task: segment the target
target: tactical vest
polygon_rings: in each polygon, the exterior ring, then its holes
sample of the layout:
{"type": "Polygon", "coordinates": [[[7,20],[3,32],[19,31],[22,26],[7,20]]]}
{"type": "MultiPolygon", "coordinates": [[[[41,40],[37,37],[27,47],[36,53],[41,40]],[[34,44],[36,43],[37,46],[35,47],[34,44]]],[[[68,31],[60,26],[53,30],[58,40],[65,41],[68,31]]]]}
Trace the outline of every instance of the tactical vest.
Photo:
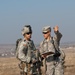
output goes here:
{"type": "Polygon", "coordinates": [[[21,41],[19,41],[18,45],[17,45],[17,47],[16,47],[16,56],[21,61],[22,58],[23,56],[25,62],[29,63],[31,61],[35,59],[36,55],[35,54],[36,49],[32,40],[29,41],[26,41],[26,40],[21,40],[21,41]],[[22,55],[22,57],[19,56],[20,54],[22,55]],[[24,46],[24,43],[26,46],[24,46]],[[22,54],[21,54],[22,53],[22,54]]]}
{"type": "Polygon", "coordinates": [[[31,60],[32,63],[35,59],[36,61],[36,52],[35,54],[36,50],[35,52],[36,49],[34,45],[33,41],[27,41],[26,45],[27,43],[27,50],[26,55],[28,64],[31,60]]]}

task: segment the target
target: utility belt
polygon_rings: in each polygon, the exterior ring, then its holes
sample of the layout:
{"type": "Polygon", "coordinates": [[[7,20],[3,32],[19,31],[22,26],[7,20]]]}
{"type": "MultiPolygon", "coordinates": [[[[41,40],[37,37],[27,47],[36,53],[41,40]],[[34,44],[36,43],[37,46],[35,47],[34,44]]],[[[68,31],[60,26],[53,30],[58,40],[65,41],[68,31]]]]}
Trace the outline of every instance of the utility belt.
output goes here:
{"type": "Polygon", "coordinates": [[[49,55],[51,56],[47,56],[46,59],[47,62],[51,62],[55,60],[54,59],[53,55],[49,55]]]}

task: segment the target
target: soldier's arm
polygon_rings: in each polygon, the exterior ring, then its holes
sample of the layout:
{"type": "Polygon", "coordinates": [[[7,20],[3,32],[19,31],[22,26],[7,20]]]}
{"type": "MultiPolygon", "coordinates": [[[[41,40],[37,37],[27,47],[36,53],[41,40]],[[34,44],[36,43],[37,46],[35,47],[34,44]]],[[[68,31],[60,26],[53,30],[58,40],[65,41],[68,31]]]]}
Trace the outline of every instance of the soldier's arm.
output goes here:
{"type": "Polygon", "coordinates": [[[58,44],[59,46],[60,42],[60,41],[62,37],[62,35],[59,31],[59,30],[58,26],[55,26],[54,28],[54,32],[55,34],[54,39],[58,44]]]}
{"type": "Polygon", "coordinates": [[[25,53],[24,52],[26,49],[26,47],[24,43],[22,42],[20,45],[18,54],[18,58],[22,61],[26,61],[25,53]]]}

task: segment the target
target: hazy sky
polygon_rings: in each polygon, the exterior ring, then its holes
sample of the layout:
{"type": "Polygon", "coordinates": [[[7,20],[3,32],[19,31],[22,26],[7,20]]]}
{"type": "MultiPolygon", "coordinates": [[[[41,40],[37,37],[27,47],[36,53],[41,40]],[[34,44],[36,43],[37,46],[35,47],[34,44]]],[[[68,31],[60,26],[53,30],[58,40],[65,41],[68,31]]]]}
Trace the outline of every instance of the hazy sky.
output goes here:
{"type": "MultiPolygon", "coordinates": [[[[32,26],[33,32],[32,39],[33,39],[35,43],[40,43],[43,39],[42,31],[42,27],[47,25],[48,27],[48,25],[52,27],[52,28],[56,25],[58,25],[60,29],[59,29],[63,35],[63,37],[61,41],[62,42],[68,42],[75,41],[75,0],[0,0],[0,44],[9,44],[13,43],[13,45],[18,38],[23,38],[21,34],[21,31],[24,25],[26,24],[30,24],[32,26]]],[[[52,36],[54,36],[53,29],[52,31],[52,36]]]]}

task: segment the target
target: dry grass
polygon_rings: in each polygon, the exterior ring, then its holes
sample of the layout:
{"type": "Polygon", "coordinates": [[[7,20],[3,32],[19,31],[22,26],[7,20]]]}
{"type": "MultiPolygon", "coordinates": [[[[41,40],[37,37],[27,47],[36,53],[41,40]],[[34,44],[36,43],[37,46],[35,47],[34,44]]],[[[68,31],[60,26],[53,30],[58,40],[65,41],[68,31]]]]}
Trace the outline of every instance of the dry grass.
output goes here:
{"type": "Polygon", "coordinates": [[[75,75],[75,51],[73,50],[66,52],[65,65],[65,75],[75,75]]]}
{"type": "MultiPolygon", "coordinates": [[[[18,67],[18,65],[19,61],[15,58],[14,57],[12,58],[0,58],[0,75],[21,75],[19,73],[20,71],[18,67]]],[[[70,51],[67,52],[66,50],[65,66],[65,75],[75,75],[75,52],[72,51],[74,50],[70,51]]]]}
{"type": "Polygon", "coordinates": [[[19,75],[19,72],[18,63],[20,61],[16,60],[16,58],[0,58],[0,75],[19,75]]]}

